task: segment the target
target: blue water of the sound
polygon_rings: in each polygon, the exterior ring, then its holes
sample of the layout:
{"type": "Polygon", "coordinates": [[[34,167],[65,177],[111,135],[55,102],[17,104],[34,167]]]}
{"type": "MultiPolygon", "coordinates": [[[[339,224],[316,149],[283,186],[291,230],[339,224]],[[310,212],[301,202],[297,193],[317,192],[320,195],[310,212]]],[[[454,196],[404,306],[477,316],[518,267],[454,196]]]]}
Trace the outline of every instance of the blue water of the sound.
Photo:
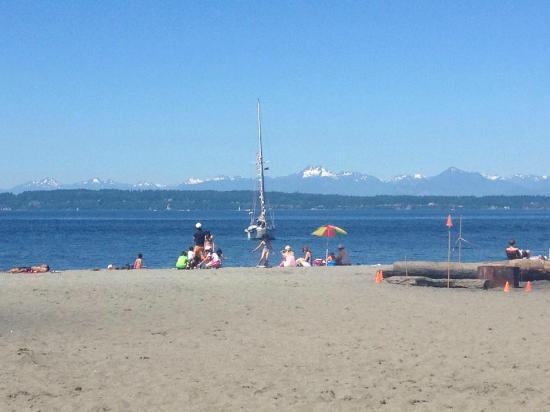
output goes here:
{"type": "MultiPolygon", "coordinates": [[[[146,266],[154,268],[173,267],[179,254],[191,245],[195,222],[201,221],[204,228],[215,234],[216,246],[223,249],[226,266],[253,266],[257,263],[258,253],[251,253],[257,242],[247,240],[243,230],[248,224],[247,212],[229,211],[201,212],[197,211],[106,211],[30,212],[2,211],[0,215],[0,269],[48,262],[53,269],[86,268],[104,268],[109,264],[120,266],[132,262],[138,253],[143,253],[146,266]]],[[[398,260],[447,260],[448,232],[445,226],[448,210],[295,210],[276,212],[277,229],[272,264],[278,264],[279,252],[287,243],[294,247],[299,255],[302,245],[309,244],[318,258],[325,255],[326,240],[310,236],[313,230],[325,223],[335,224],[347,230],[349,235],[329,239],[328,248],[334,251],[340,242],[346,246],[354,264],[386,264],[398,260]]],[[[505,258],[504,249],[509,238],[516,239],[520,247],[532,250],[533,254],[547,254],[550,246],[550,210],[498,210],[494,211],[462,210],[453,215],[455,224],[451,231],[453,248],[452,258],[457,261],[458,214],[462,214],[463,234],[462,261],[501,260],[505,258]]]]}

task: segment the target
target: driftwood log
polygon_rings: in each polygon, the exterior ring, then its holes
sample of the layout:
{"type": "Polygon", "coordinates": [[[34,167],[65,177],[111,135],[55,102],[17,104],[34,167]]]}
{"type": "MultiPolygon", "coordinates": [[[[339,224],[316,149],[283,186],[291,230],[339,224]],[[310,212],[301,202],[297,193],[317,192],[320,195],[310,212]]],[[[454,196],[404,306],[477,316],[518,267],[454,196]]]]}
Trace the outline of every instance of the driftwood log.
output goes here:
{"type": "MultiPolygon", "coordinates": [[[[398,261],[393,264],[393,270],[389,271],[384,271],[384,277],[401,276],[420,276],[435,279],[447,279],[448,273],[448,266],[447,262],[415,261],[398,261]]],[[[478,263],[451,263],[450,268],[451,279],[476,279],[479,265],[478,263]]]]}
{"type": "Polygon", "coordinates": [[[494,262],[489,265],[504,265],[516,267],[520,267],[520,281],[550,280],[550,261],[547,261],[539,259],[517,259],[500,262],[494,262]]]}
{"type": "Polygon", "coordinates": [[[495,287],[499,286],[504,287],[507,283],[515,288],[519,287],[520,277],[520,271],[519,267],[504,265],[496,265],[482,265],[478,267],[478,279],[484,279],[488,281],[490,285],[489,287],[495,287]]]}
{"type": "MultiPolygon", "coordinates": [[[[388,283],[393,284],[416,286],[447,287],[447,279],[436,279],[420,276],[394,276],[384,280],[388,283]]],[[[489,288],[489,281],[482,279],[451,279],[448,285],[452,288],[484,289],[489,288]]]]}
{"type": "MultiPolygon", "coordinates": [[[[478,267],[483,266],[501,266],[520,267],[519,281],[550,280],[550,261],[525,259],[518,259],[516,260],[511,260],[483,263],[451,263],[450,268],[451,268],[450,275],[452,279],[474,279],[478,278],[478,267]]],[[[403,276],[419,276],[428,277],[434,279],[447,279],[447,262],[417,261],[398,261],[393,264],[393,270],[384,271],[384,277],[403,276]]]]}

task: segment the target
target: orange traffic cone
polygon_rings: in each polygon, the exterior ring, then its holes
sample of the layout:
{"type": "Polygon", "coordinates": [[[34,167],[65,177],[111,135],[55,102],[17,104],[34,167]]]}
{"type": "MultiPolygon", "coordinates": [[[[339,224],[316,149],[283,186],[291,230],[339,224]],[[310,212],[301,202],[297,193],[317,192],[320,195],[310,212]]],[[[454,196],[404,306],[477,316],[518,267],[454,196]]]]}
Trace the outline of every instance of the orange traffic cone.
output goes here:
{"type": "Polygon", "coordinates": [[[510,286],[509,282],[507,280],[504,287],[504,292],[507,293],[509,293],[511,289],[510,286]]]}
{"type": "Polygon", "coordinates": [[[380,283],[380,271],[377,271],[375,275],[375,283],[380,283]]]}
{"type": "Polygon", "coordinates": [[[528,293],[532,291],[532,285],[530,281],[528,281],[524,288],[524,291],[528,293]]]}

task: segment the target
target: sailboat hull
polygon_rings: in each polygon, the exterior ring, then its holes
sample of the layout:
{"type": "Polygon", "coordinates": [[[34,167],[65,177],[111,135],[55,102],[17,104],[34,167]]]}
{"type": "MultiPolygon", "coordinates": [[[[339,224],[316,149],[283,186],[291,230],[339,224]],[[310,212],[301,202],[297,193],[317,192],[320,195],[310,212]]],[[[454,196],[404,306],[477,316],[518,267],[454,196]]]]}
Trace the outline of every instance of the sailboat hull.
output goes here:
{"type": "Polygon", "coordinates": [[[265,236],[268,236],[269,239],[274,239],[274,236],[273,229],[266,228],[264,227],[260,227],[256,225],[252,225],[245,229],[245,231],[247,234],[248,239],[252,240],[261,239],[265,236]]]}

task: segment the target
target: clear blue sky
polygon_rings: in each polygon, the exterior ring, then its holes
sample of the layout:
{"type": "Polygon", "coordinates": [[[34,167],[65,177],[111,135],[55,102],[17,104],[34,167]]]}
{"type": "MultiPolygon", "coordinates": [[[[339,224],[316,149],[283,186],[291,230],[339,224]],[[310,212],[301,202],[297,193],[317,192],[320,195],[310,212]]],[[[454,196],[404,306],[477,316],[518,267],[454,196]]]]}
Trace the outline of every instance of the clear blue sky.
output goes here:
{"type": "Polygon", "coordinates": [[[550,3],[543,1],[380,1],[357,2],[335,1],[188,1],[115,2],[107,1],[0,1],[0,187],[7,188],[24,181],[51,176],[68,183],[96,176],[123,181],[150,180],[166,184],[178,183],[191,176],[253,175],[256,144],[255,104],[257,96],[262,100],[266,157],[270,160],[272,175],[286,175],[311,164],[321,164],[335,170],[354,170],[382,177],[415,172],[433,175],[450,166],[503,175],[518,173],[550,174],[550,3]]]}

